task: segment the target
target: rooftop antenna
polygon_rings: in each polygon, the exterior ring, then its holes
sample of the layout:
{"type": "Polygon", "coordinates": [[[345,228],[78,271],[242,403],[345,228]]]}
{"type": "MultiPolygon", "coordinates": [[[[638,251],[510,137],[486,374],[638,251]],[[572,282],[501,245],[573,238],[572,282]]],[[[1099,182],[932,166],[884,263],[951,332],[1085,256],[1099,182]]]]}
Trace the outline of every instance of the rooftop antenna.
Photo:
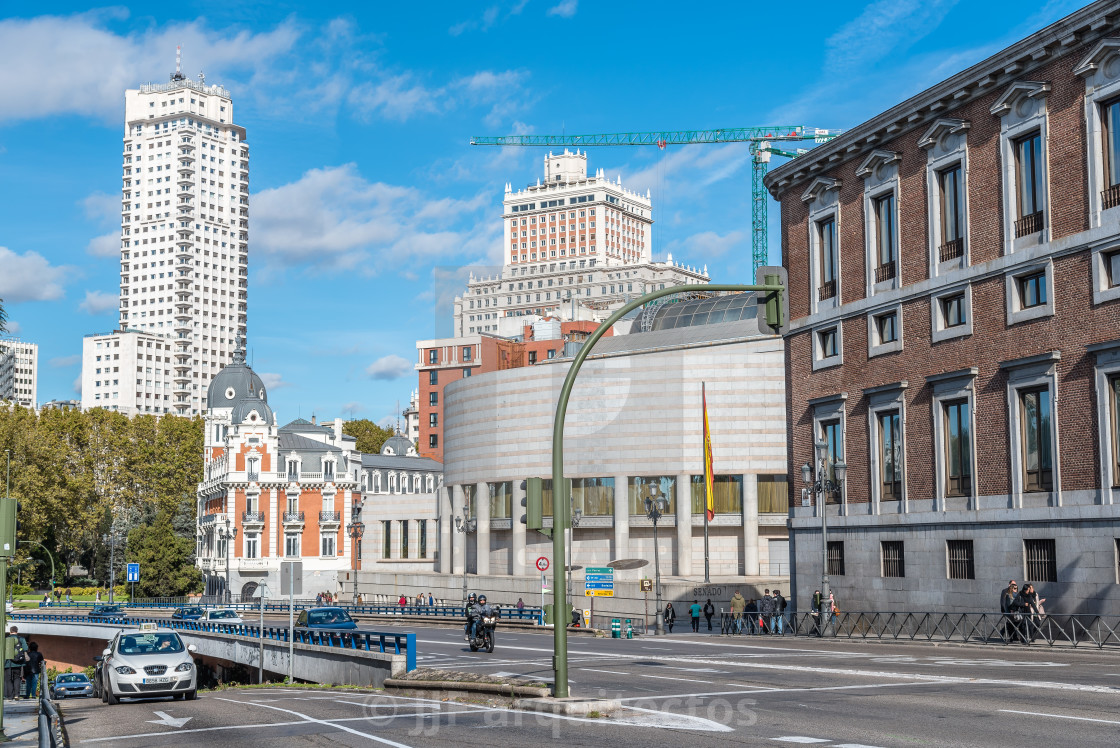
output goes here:
{"type": "Polygon", "coordinates": [[[179,81],[185,79],[181,72],[181,45],[177,45],[176,50],[176,66],[174,75],[172,77],[172,81],[179,81]]]}
{"type": "Polygon", "coordinates": [[[399,398],[396,402],[396,425],[395,430],[397,435],[401,434],[399,421],[400,419],[399,398]]]}

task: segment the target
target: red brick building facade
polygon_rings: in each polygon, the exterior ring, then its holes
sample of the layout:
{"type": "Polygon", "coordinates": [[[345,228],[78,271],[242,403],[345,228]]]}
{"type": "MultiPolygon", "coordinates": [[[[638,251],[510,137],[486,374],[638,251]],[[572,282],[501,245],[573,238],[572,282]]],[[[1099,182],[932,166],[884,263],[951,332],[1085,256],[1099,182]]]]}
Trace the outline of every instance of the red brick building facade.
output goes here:
{"type": "MultiPolygon", "coordinates": [[[[789,272],[791,324],[786,347],[790,481],[797,486],[817,440],[825,440],[830,462],[847,464],[846,485],[829,508],[829,575],[846,610],[930,609],[991,610],[1008,578],[1032,580],[1055,611],[1120,611],[1120,436],[1117,399],[1120,392],[1120,19],[1114,3],[1097,2],[771,172],[765,183],[781,204],[784,265],[789,272]]],[[[820,578],[822,563],[819,509],[808,495],[791,520],[791,553],[801,606],[820,578]]]]}

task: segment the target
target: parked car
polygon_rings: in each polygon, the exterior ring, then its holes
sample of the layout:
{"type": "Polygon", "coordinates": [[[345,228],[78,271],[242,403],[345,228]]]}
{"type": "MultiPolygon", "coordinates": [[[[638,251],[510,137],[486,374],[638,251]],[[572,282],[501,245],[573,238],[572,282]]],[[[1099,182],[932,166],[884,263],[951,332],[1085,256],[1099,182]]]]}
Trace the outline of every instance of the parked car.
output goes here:
{"type": "Polygon", "coordinates": [[[92,608],[88,614],[88,618],[123,618],[127,617],[127,613],[121,605],[109,605],[97,605],[92,608]]]}
{"type": "Polygon", "coordinates": [[[198,620],[204,617],[206,612],[202,607],[194,606],[192,607],[184,607],[175,609],[171,616],[172,620],[198,620]]]}
{"type": "Polygon", "coordinates": [[[93,692],[93,684],[84,673],[65,673],[57,675],[50,689],[51,696],[57,699],[78,696],[91,696],[93,692]]]}
{"type": "Polygon", "coordinates": [[[205,613],[201,620],[210,623],[229,624],[227,625],[244,624],[243,620],[237,612],[229,609],[208,609],[205,613]]]}
{"type": "Polygon", "coordinates": [[[312,628],[323,629],[352,630],[357,628],[357,624],[345,609],[337,607],[318,607],[301,611],[295,624],[296,628],[312,628]]]}
{"type": "Polygon", "coordinates": [[[192,656],[196,649],[194,645],[186,645],[176,632],[157,628],[156,623],[143,623],[138,630],[121,630],[99,657],[101,678],[99,689],[102,701],[111,705],[118,704],[123,697],[143,697],[170,696],[192,700],[196,698],[197,672],[192,656]]]}

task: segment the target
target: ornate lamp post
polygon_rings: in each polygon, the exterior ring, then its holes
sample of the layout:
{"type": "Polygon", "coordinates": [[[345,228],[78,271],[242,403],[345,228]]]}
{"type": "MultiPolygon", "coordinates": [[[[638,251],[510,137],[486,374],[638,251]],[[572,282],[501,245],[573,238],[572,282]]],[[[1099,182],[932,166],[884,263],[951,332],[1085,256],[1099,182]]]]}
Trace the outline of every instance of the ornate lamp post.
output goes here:
{"type": "Polygon", "coordinates": [[[823,636],[827,625],[831,623],[831,607],[828,611],[828,620],[823,609],[830,596],[830,585],[828,573],[827,506],[827,496],[840,491],[846,477],[846,462],[834,462],[832,466],[833,477],[829,477],[828,464],[828,444],[822,438],[814,443],[816,468],[815,475],[813,468],[808,462],[802,466],[802,477],[808,491],[814,494],[816,505],[821,514],[822,539],[821,630],[823,636]]]}
{"type": "Polygon", "coordinates": [[[227,516],[224,531],[219,530],[224,541],[225,551],[225,591],[224,598],[227,603],[231,602],[230,577],[230,548],[231,542],[236,538],[237,532],[237,526],[231,526],[231,520],[227,516]]]}
{"type": "Polygon", "coordinates": [[[358,562],[361,558],[361,541],[364,534],[365,527],[360,517],[362,506],[362,502],[356,502],[351,509],[351,520],[347,527],[347,531],[352,542],[352,564],[354,576],[354,584],[352,601],[354,605],[358,605],[358,580],[357,576],[358,562]]]}
{"type": "Polygon", "coordinates": [[[659,552],[657,527],[660,519],[669,507],[669,502],[660,492],[660,488],[654,488],[657,492],[656,497],[647,497],[644,501],[647,517],[653,522],[654,534],[655,582],[656,609],[655,614],[655,629],[656,635],[664,635],[662,600],[662,592],[659,567],[659,552]]]}

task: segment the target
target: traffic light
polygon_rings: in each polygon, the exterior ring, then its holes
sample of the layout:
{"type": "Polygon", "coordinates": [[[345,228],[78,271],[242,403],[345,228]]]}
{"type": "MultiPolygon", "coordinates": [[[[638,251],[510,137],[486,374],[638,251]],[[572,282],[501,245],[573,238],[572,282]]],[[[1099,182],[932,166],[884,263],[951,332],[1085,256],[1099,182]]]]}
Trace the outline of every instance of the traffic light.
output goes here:
{"type": "MultiPolygon", "coordinates": [[[[789,321],[788,291],[780,292],[770,291],[758,294],[758,321],[760,329],[764,332],[781,335],[788,331],[789,321]]],[[[756,283],[767,285],[779,285],[788,288],[788,275],[785,269],[780,267],[767,266],[758,268],[756,272],[756,283]]]]}
{"type": "Polygon", "coordinates": [[[17,499],[5,498],[0,500],[0,556],[10,557],[15,554],[17,546],[18,524],[18,511],[19,505],[17,499]]]}
{"type": "Polygon", "coordinates": [[[526,528],[550,534],[544,530],[543,521],[543,489],[542,478],[530,478],[522,482],[522,488],[527,492],[521,503],[526,509],[525,515],[520,520],[526,524],[526,528]]]}

